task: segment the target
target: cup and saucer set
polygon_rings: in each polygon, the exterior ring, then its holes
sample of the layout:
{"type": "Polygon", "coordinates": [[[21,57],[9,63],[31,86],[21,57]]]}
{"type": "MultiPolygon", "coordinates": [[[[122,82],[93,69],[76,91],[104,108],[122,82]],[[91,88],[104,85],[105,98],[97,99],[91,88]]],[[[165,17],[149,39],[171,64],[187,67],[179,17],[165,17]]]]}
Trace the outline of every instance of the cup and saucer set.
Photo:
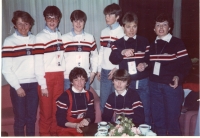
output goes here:
{"type": "Polygon", "coordinates": [[[93,136],[107,136],[108,132],[108,131],[110,127],[107,122],[101,121],[103,122],[99,122],[98,124],[98,128],[97,133],[93,136]]]}
{"type": "Polygon", "coordinates": [[[139,129],[141,133],[145,136],[157,136],[156,132],[155,134],[151,129],[150,131],[151,128],[152,127],[146,124],[141,124],[140,126],[139,124],[139,129]]]}

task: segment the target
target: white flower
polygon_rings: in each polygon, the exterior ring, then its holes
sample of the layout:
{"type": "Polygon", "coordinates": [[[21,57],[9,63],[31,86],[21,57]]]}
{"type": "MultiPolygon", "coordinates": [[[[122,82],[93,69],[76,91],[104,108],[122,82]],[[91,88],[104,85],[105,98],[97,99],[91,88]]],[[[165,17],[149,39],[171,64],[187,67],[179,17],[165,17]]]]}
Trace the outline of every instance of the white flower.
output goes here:
{"type": "Polygon", "coordinates": [[[110,129],[109,136],[113,136],[114,134],[115,129],[112,129],[111,131],[110,129]]]}
{"type": "Polygon", "coordinates": [[[112,124],[110,125],[111,127],[109,134],[109,136],[140,136],[141,134],[140,130],[138,129],[140,128],[135,127],[134,123],[132,123],[132,119],[129,119],[123,116],[118,116],[118,118],[120,118],[119,122],[120,123],[114,126],[112,124]]]}
{"type": "Polygon", "coordinates": [[[121,125],[118,129],[118,132],[121,133],[124,129],[121,125]]]}
{"type": "Polygon", "coordinates": [[[140,128],[132,127],[131,130],[131,132],[135,133],[136,135],[141,134],[140,130],[138,129],[140,128]]]}
{"type": "Polygon", "coordinates": [[[126,117],[123,119],[126,121],[128,121],[128,118],[126,117]]]}
{"type": "Polygon", "coordinates": [[[141,134],[141,132],[139,128],[136,129],[136,134],[141,134]]]}
{"type": "Polygon", "coordinates": [[[121,126],[118,124],[114,127],[117,129],[121,126]]]}
{"type": "Polygon", "coordinates": [[[131,132],[135,133],[136,135],[137,133],[137,128],[136,127],[132,127],[131,130],[131,132]]]}
{"type": "Polygon", "coordinates": [[[132,122],[132,120],[128,120],[128,123],[131,124],[132,122]]]}
{"type": "Polygon", "coordinates": [[[125,133],[123,133],[122,136],[130,136],[125,133]]]}

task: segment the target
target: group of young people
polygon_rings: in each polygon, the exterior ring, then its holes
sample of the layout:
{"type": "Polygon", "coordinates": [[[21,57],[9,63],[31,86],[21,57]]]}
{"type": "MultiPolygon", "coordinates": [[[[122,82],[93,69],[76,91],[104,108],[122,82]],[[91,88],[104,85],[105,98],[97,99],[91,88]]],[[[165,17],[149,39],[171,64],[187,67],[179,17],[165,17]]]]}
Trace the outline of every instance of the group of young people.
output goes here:
{"type": "Polygon", "coordinates": [[[41,136],[83,136],[81,127],[87,126],[95,121],[94,98],[90,91],[90,86],[96,75],[100,83],[100,106],[102,113],[102,120],[110,122],[113,118],[113,114],[128,116],[137,125],[144,123],[154,126],[154,131],[159,135],[181,135],[178,121],[180,114],[181,106],[183,99],[183,93],[182,84],[191,66],[191,62],[189,59],[186,48],[181,40],[172,36],[169,32],[172,27],[173,20],[166,14],[161,14],[156,18],[154,30],[157,35],[155,42],[149,44],[148,40],[144,37],[137,35],[138,23],[138,16],[134,13],[128,12],[123,15],[122,21],[122,25],[118,24],[122,14],[122,10],[118,4],[113,3],[105,7],[104,12],[107,27],[101,31],[100,47],[98,52],[94,36],[84,31],[84,27],[87,20],[86,14],[80,10],[74,10],[71,14],[70,19],[73,26],[72,30],[68,33],[61,35],[57,28],[62,17],[62,14],[57,6],[47,6],[43,13],[45,21],[45,28],[35,36],[31,34],[30,30],[34,24],[34,19],[26,11],[15,11],[12,20],[15,30],[13,34],[5,39],[2,50],[2,72],[5,78],[10,85],[10,94],[15,117],[14,128],[14,134],[17,136],[31,136],[35,135],[35,126],[38,103],[39,101],[39,132],[41,136]],[[23,130],[26,125],[26,131],[23,130]]]}

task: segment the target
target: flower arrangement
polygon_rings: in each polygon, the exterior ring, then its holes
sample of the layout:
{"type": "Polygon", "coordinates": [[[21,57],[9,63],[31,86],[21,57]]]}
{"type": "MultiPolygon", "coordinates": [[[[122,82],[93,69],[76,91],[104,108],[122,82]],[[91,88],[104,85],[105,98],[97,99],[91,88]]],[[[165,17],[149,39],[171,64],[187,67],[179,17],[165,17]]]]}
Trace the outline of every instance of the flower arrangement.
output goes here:
{"type": "Polygon", "coordinates": [[[110,136],[143,136],[140,131],[139,128],[135,127],[136,126],[132,123],[132,119],[128,119],[127,117],[123,116],[118,116],[117,119],[117,125],[114,125],[110,123],[109,126],[110,124],[110,130],[108,134],[110,136]]]}

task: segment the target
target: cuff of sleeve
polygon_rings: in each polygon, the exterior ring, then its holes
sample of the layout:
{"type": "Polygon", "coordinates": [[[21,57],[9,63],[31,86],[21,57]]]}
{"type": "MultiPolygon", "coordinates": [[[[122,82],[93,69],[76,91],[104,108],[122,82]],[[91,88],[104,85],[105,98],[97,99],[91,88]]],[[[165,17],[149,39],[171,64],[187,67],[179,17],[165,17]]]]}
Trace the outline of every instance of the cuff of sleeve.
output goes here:
{"type": "Polygon", "coordinates": [[[15,90],[19,89],[21,87],[20,84],[15,86],[14,85],[15,90]]]}
{"type": "Polygon", "coordinates": [[[102,68],[98,68],[98,72],[101,72],[102,68]]]}
{"type": "Polygon", "coordinates": [[[115,65],[117,66],[114,68],[119,69],[119,65],[115,65]]]}
{"type": "Polygon", "coordinates": [[[41,89],[46,89],[47,87],[45,84],[43,85],[41,85],[41,89]]]}
{"type": "Polygon", "coordinates": [[[97,71],[98,70],[92,70],[91,73],[95,73],[96,75],[97,71]]]}

